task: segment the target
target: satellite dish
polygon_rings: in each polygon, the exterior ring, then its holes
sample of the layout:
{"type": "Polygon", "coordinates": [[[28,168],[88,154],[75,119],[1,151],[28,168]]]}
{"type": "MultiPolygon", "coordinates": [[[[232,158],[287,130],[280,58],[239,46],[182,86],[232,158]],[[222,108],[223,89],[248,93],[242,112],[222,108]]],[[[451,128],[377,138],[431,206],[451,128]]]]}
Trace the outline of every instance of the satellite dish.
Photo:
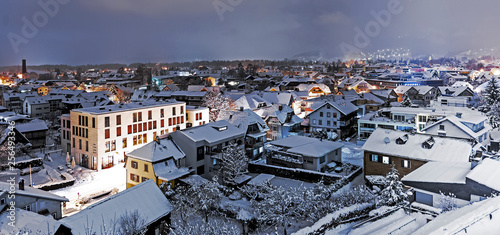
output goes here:
{"type": "Polygon", "coordinates": [[[390,143],[390,141],[389,137],[385,137],[384,140],[384,141],[386,144],[390,143]]]}

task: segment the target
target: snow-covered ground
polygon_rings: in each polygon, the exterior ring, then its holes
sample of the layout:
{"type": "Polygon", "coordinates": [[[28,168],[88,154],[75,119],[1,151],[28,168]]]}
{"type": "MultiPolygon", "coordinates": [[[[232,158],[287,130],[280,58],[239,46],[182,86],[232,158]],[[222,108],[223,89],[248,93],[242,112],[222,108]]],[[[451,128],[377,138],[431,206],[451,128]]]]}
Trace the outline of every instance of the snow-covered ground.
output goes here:
{"type": "MultiPolygon", "coordinates": [[[[111,168],[102,170],[98,172],[94,171],[83,175],[77,179],[74,185],[69,187],[51,191],[51,192],[61,196],[66,197],[71,201],[65,205],[67,209],[76,207],[75,204],[79,198],[86,197],[99,192],[108,191],[116,188],[120,191],[126,190],[126,173],[123,162],[111,168]]],[[[80,173],[75,172],[76,175],[80,173]]],[[[88,206],[89,204],[84,205],[88,206]]]]}

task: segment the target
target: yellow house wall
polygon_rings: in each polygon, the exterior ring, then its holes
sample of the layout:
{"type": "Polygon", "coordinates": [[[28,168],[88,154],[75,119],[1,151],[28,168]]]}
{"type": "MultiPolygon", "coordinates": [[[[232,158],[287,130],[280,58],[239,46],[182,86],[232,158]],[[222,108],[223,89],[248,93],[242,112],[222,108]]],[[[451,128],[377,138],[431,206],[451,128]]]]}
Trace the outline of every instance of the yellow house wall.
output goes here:
{"type": "MultiPolygon", "coordinates": [[[[146,178],[155,180],[155,181],[159,186],[160,182],[157,182],[154,172],[152,163],[138,159],[130,157],[127,157],[126,170],[126,176],[127,188],[133,187],[134,186],[142,182],[142,177],[146,177],[146,178]],[[138,175],[139,177],[139,182],[132,181],[130,177],[131,173],[138,175]],[[138,163],[138,168],[136,169],[132,168],[132,161],[134,161],[138,163]],[[148,172],[144,171],[144,164],[148,165],[148,172]]],[[[160,181],[162,180],[157,180],[160,181]]]]}

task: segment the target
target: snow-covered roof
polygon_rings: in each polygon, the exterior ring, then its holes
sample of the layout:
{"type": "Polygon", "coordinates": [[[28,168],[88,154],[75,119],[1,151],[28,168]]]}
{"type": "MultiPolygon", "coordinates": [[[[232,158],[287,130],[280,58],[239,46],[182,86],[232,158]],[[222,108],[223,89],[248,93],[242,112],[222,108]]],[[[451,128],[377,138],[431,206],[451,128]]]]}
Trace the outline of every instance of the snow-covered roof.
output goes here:
{"type": "Polygon", "coordinates": [[[300,123],[304,120],[295,115],[295,114],[292,108],[286,105],[276,104],[269,107],[267,107],[254,111],[259,115],[265,120],[266,120],[271,117],[275,117],[283,124],[287,123],[292,125],[295,124],[300,123]],[[289,113],[291,117],[289,120],[288,117],[289,113]]]}
{"type": "Polygon", "coordinates": [[[467,179],[468,178],[488,187],[498,191],[500,191],[500,181],[498,180],[500,177],[500,162],[495,160],[489,159],[487,158],[482,161],[467,175],[467,179]]]}
{"type": "Polygon", "coordinates": [[[357,112],[358,108],[358,107],[351,103],[343,99],[338,99],[334,101],[323,100],[317,101],[312,104],[311,109],[314,110],[312,113],[318,110],[325,105],[328,104],[330,105],[345,115],[348,115],[354,112],[357,112]]]}
{"type": "Polygon", "coordinates": [[[238,107],[242,107],[245,109],[250,109],[254,110],[265,106],[270,106],[271,104],[261,97],[257,95],[247,94],[249,95],[244,95],[235,100],[235,105],[238,107]]]}
{"type": "MultiPolygon", "coordinates": [[[[67,198],[59,196],[50,192],[35,188],[25,185],[24,190],[19,190],[18,185],[16,181],[14,193],[20,195],[37,198],[41,198],[51,200],[63,202],[65,202],[69,201],[67,198]]],[[[9,183],[5,182],[0,182],[0,191],[9,191],[11,186],[9,183]]]]}
{"type": "Polygon", "coordinates": [[[459,234],[498,234],[498,226],[500,222],[500,197],[494,197],[478,202],[472,204],[440,215],[413,233],[413,234],[424,235],[459,234]]]}
{"type": "Polygon", "coordinates": [[[209,182],[210,181],[198,175],[191,175],[185,178],[181,179],[178,180],[192,186],[200,186],[204,184],[209,182]]]}
{"type": "Polygon", "coordinates": [[[143,109],[147,107],[166,106],[164,105],[174,104],[178,104],[182,103],[175,100],[171,100],[167,102],[163,101],[159,101],[161,102],[146,100],[148,101],[139,102],[135,102],[123,104],[109,105],[108,105],[104,107],[92,107],[76,109],[72,110],[74,112],[78,112],[96,114],[105,114],[109,113],[126,111],[138,109],[143,109]]]}
{"type": "Polygon", "coordinates": [[[427,161],[450,162],[469,162],[469,157],[472,151],[472,147],[468,142],[451,138],[433,137],[434,143],[430,149],[424,148],[422,144],[432,136],[421,134],[411,134],[406,132],[377,128],[370,136],[362,147],[363,150],[411,159],[414,159],[427,161]],[[408,139],[405,144],[397,144],[395,140],[406,134],[408,134],[408,139]]]}
{"type": "Polygon", "coordinates": [[[276,91],[278,92],[259,92],[258,94],[265,100],[271,103],[272,104],[279,104],[290,105],[294,98],[292,94],[293,93],[286,92],[282,92],[276,91]]]}
{"type": "Polygon", "coordinates": [[[57,221],[51,216],[47,216],[38,214],[34,212],[29,211],[17,208],[12,212],[6,211],[0,214],[0,227],[2,231],[2,234],[54,234],[59,228],[62,224],[61,222],[57,221]],[[8,224],[12,222],[10,213],[15,213],[15,226],[9,226],[8,224]]]}
{"type": "Polygon", "coordinates": [[[246,133],[250,134],[252,133],[248,133],[248,126],[256,124],[258,128],[258,132],[265,132],[269,130],[269,128],[266,124],[261,117],[251,110],[250,109],[246,109],[242,111],[236,111],[222,110],[218,116],[218,120],[226,120],[242,130],[246,133]]]}
{"type": "Polygon", "coordinates": [[[318,157],[324,156],[328,153],[340,148],[344,146],[343,144],[337,142],[327,141],[322,141],[318,139],[309,137],[301,136],[289,136],[289,137],[277,140],[270,142],[270,144],[275,146],[287,148],[286,152],[303,155],[303,156],[318,157]]]}
{"type": "Polygon", "coordinates": [[[428,162],[410,173],[402,178],[402,181],[422,182],[439,183],[443,183],[466,184],[466,176],[471,170],[471,164],[467,162],[428,162]]]}
{"type": "Polygon", "coordinates": [[[171,158],[165,161],[153,164],[153,167],[155,175],[160,179],[164,181],[171,181],[187,175],[191,172],[188,168],[184,167],[178,168],[175,163],[173,158],[171,158]]]}
{"type": "Polygon", "coordinates": [[[391,89],[373,89],[375,90],[371,90],[370,93],[374,94],[374,95],[386,98],[394,91],[391,89]]]}
{"type": "Polygon", "coordinates": [[[35,131],[48,130],[47,124],[44,121],[38,120],[37,121],[33,121],[28,123],[16,124],[16,128],[19,132],[23,133],[35,131]]]}
{"type": "Polygon", "coordinates": [[[336,142],[328,141],[324,140],[326,141],[319,141],[303,145],[297,144],[297,146],[289,149],[288,148],[287,152],[303,155],[303,156],[318,157],[323,156],[331,152],[344,146],[343,144],[336,142]]]}
{"type": "Polygon", "coordinates": [[[324,92],[327,93],[331,93],[330,89],[327,85],[323,84],[299,84],[296,88],[296,90],[301,91],[305,91],[309,92],[311,89],[316,88],[316,87],[320,89],[324,92]]]}
{"type": "MultiPolygon", "coordinates": [[[[201,141],[205,141],[209,143],[214,143],[236,138],[243,137],[245,133],[244,131],[238,128],[225,120],[219,120],[221,121],[212,122],[199,126],[184,130],[179,132],[196,142],[201,141]]],[[[170,133],[175,137],[173,134],[178,132],[170,133]]]]}
{"type": "Polygon", "coordinates": [[[169,138],[164,138],[157,140],[159,141],[154,140],[139,148],[134,150],[127,154],[127,156],[145,161],[154,163],[165,160],[165,159],[172,158],[176,160],[181,159],[185,157],[185,153],[174,143],[174,141],[169,138]]]}
{"type": "MultiPolygon", "coordinates": [[[[490,123],[486,121],[486,116],[476,115],[469,115],[466,119],[463,115],[461,119],[455,116],[448,116],[430,125],[425,127],[421,132],[426,132],[434,127],[448,122],[452,124],[461,130],[472,138],[476,138],[490,131],[491,129],[490,123]],[[476,132],[475,132],[470,128],[462,122],[477,124],[484,121],[484,128],[476,132]]],[[[448,136],[460,137],[455,135],[457,133],[447,133],[448,136]]]]}
{"type": "Polygon", "coordinates": [[[296,135],[297,136],[292,136],[285,138],[280,139],[270,142],[270,144],[281,147],[290,148],[292,148],[298,145],[299,144],[303,144],[301,145],[313,143],[320,140],[313,138],[312,138],[304,136],[300,136],[296,135]]]}
{"type": "Polygon", "coordinates": [[[109,225],[112,220],[117,220],[127,212],[131,213],[137,210],[141,219],[145,219],[145,224],[148,225],[169,214],[173,209],[171,204],[153,180],[148,180],[137,185],[94,204],[75,214],[65,218],[58,220],[71,229],[73,234],[85,234],[86,226],[93,226],[95,232],[105,224],[109,225]]]}

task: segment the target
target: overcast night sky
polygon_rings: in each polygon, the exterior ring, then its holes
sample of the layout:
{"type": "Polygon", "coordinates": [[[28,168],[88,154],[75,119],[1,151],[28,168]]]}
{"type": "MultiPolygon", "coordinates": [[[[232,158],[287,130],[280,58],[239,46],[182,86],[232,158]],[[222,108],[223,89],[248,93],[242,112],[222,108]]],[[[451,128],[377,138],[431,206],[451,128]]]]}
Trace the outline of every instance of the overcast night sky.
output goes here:
{"type": "MultiPolygon", "coordinates": [[[[44,10],[35,0],[2,0],[0,11],[0,65],[18,65],[23,57],[31,64],[68,64],[72,65],[106,63],[162,62],[227,59],[278,59],[289,58],[303,52],[320,51],[326,59],[341,57],[340,42],[352,44],[356,34],[354,27],[364,30],[366,24],[375,19],[369,12],[387,10],[387,0],[342,1],[332,0],[301,1],[297,0],[243,0],[229,11],[224,12],[221,19],[214,6],[214,1],[227,4],[238,0],[84,0],[68,0],[53,17],[49,16],[47,24],[37,27],[38,31],[31,39],[23,36],[23,16],[33,23],[33,16],[44,10]],[[16,52],[9,39],[14,34],[25,39],[16,52]]],[[[402,13],[393,15],[387,27],[381,27],[380,33],[372,37],[368,46],[362,51],[369,51],[384,48],[402,47],[411,49],[414,54],[423,53],[443,54],[484,47],[496,47],[500,37],[498,29],[500,1],[438,0],[401,0],[402,13]]]]}

